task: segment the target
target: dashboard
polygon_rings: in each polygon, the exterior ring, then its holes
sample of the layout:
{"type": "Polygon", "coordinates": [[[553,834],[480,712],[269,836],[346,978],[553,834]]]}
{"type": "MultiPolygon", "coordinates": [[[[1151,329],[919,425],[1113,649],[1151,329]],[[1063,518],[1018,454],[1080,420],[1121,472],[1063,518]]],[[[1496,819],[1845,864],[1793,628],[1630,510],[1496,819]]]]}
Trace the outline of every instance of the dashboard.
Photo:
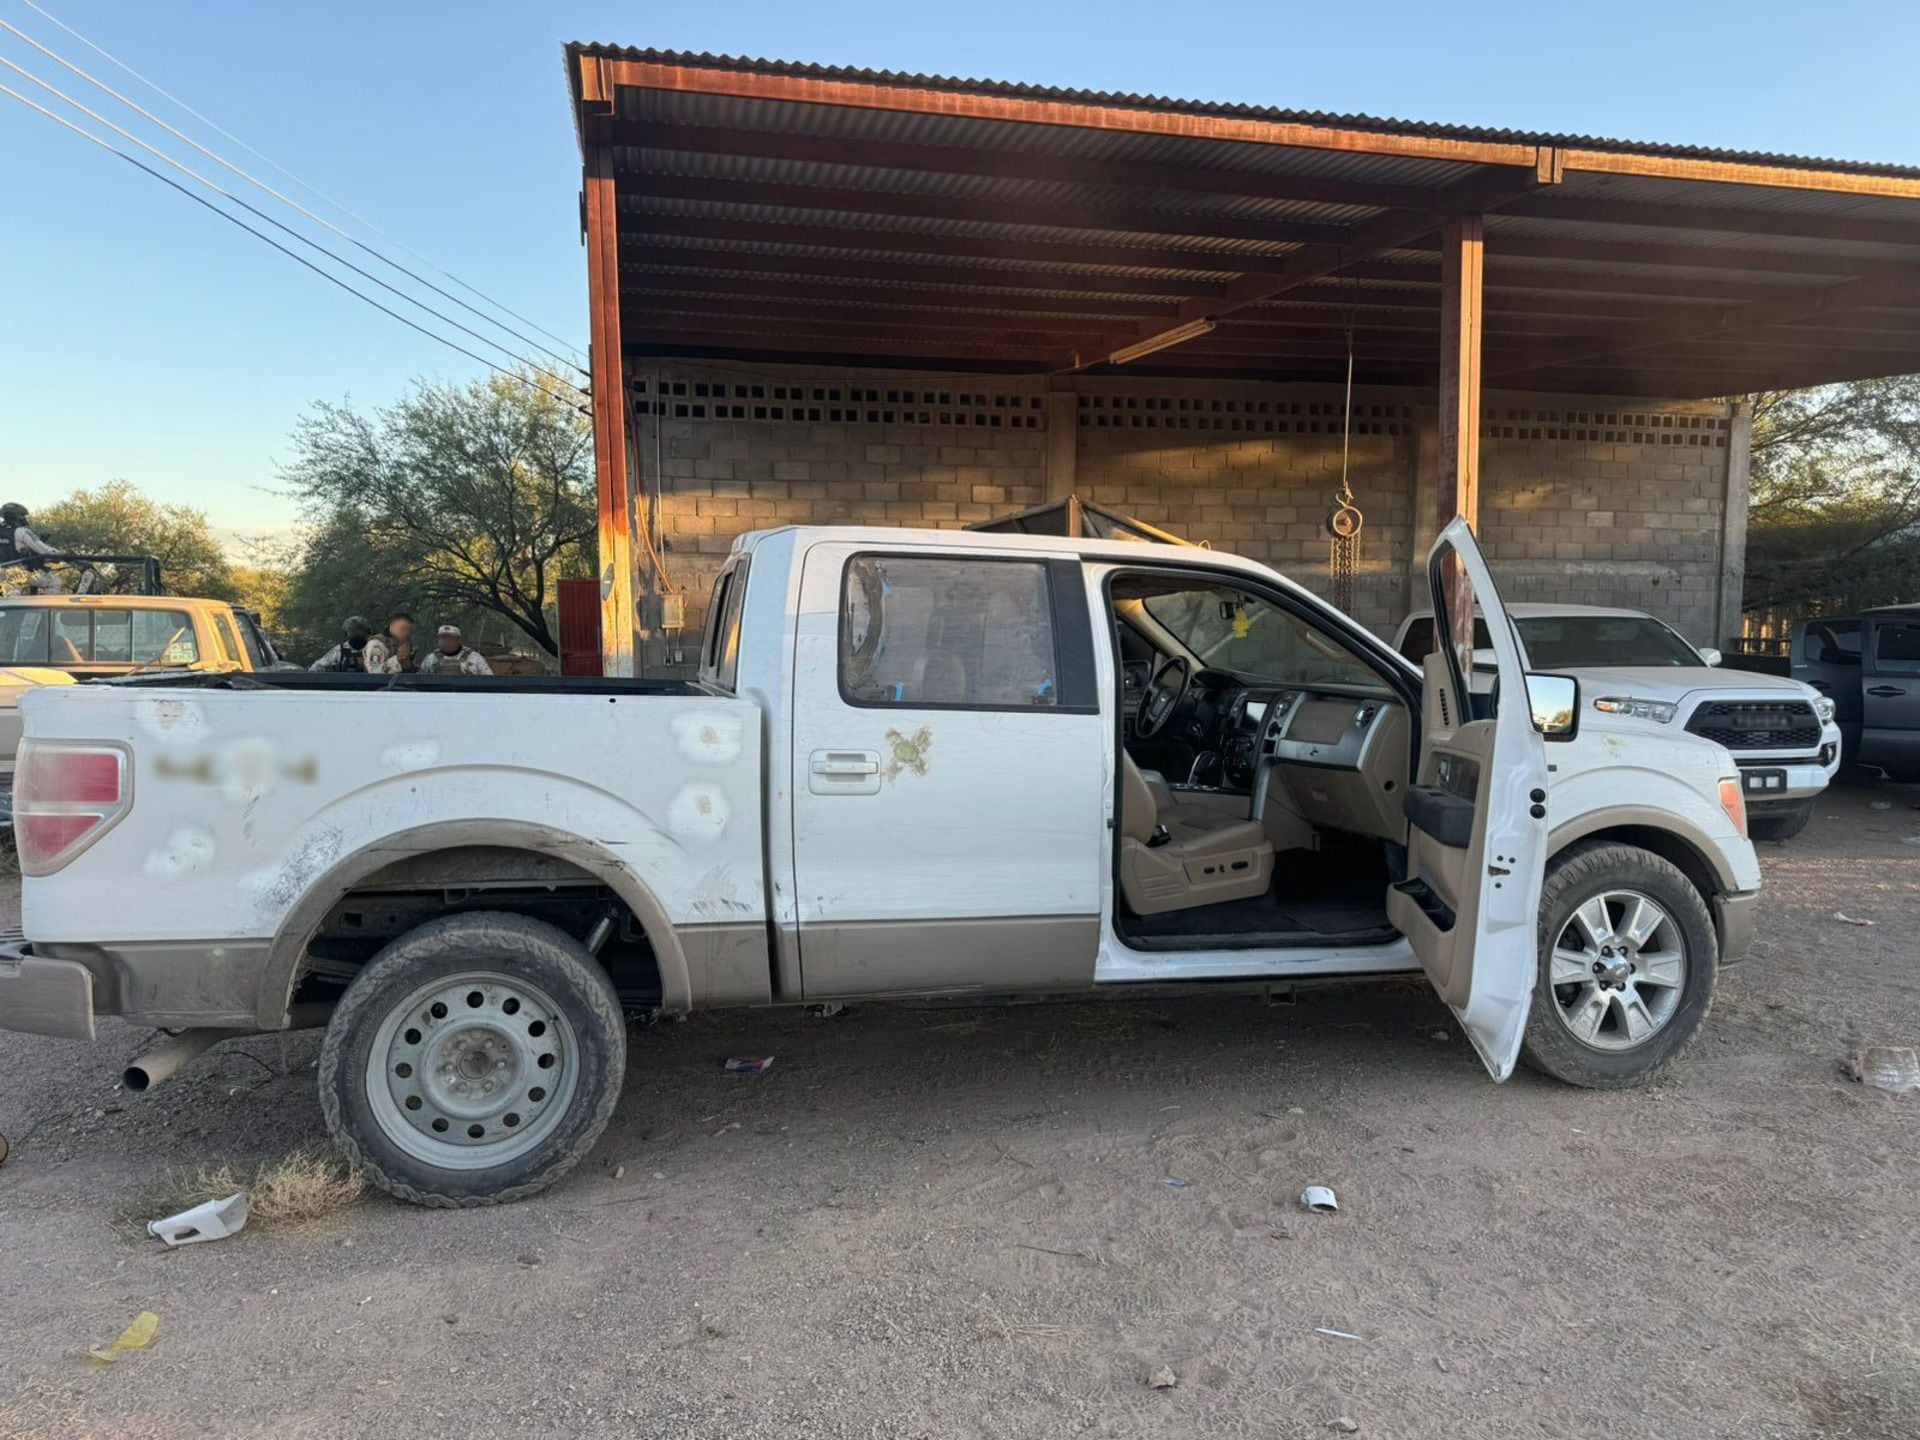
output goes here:
{"type": "Polygon", "coordinates": [[[1291,809],[1315,826],[1403,841],[1405,826],[1402,803],[1411,765],[1411,716],[1396,697],[1355,686],[1292,687],[1240,687],[1218,705],[1222,773],[1229,788],[1256,790],[1263,759],[1272,762],[1272,784],[1283,792],[1291,809]]]}

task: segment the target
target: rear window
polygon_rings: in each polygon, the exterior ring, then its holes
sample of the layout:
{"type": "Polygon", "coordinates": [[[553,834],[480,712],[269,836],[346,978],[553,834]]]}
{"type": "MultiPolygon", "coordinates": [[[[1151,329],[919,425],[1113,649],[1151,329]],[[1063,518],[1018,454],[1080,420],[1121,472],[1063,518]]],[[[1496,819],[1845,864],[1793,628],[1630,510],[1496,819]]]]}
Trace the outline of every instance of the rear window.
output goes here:
{"type": "Polygon", "coordinates": [[[13,663],[49,663],[55,666],[101,664],[183,666],[195,663],[200,657],[191,619],[186,612],[74,607],[35,612],[10,611],[0,623],[0,653],[13,652],[13,663]],[[36,632],[26,620],[14,622],[14,616],[30,615],[37,621],[51,617],[51,625],[36,632]]]}
{"type": "Polygon", "coordinates": [[[46,609],[20,607],[0,610],[0,664],[46,664],[49,658],[50,614],[46,609]]]}

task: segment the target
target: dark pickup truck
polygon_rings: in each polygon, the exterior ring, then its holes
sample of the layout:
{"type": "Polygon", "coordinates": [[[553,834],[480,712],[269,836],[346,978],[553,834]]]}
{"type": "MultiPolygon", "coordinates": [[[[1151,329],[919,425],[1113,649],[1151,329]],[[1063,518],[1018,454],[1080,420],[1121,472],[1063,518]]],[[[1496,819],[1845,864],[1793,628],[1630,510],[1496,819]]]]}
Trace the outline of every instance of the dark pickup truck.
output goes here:
{"type": "Polygon", "coordinates": [[[1867,610],[1853,616],[1809,619],[1795,625],[1790,654],[1790,674],[1833,698],[1846,761],[1878,767],[1894,780],[1920,781],[1920,603],[1867,610]]]}

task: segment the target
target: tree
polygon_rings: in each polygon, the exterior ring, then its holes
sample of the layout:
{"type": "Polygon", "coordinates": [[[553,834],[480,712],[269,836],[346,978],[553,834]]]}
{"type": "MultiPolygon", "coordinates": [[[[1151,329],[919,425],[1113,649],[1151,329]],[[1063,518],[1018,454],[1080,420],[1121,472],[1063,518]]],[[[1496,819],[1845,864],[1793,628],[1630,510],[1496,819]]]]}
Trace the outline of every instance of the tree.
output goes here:
{"type": "Polygon", "coordinates": [[[64,551],[81,554],[152,555],[159,559],[166,588],[177,594],[232,601],[238,592],[231,567],[205,513],[192,507],[157,503],[128,481],[116,480],[91,490],[80,490],[34,514],[35,531],[64,551]]]}
{"type": "Polygon", "coordinates": [[[460,387],[418,382],[411,396],[371,414],[323,402],[297,424],[293,439],[295,459],[284,473],[307,526],[286,604],[288,623],[306,639],[333,635],[346,615],[431,602],[445,619],[475,612],[500,617],[552,655],[559,651],[548,616],[556,579],[567,573],[592,573],[591,547],[596,534],[591,431],[572,394],[499,376],[460,387]]]}
{"type": "Polygon", "coordinates": [[[1920,597],[1920,377],[1896,377],[1795,392],[1769,392],[1749,397],[1754,409],[1747,565],[1743,609],[1829,614],[1920,597]]]}

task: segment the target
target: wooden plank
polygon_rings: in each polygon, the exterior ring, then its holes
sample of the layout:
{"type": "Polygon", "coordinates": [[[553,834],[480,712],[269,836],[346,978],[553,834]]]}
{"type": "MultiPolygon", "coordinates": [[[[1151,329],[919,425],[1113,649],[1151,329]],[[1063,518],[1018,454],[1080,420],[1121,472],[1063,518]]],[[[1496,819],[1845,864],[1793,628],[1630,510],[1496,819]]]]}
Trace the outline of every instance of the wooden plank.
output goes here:
{"type": "Polygon", "coordinates": [[[602,667],[606,676],[634,675],[634,578],[631,547],[631,521],[617,240],[615,224],[615,181],[607,152],[589,149],[584,174],[584,212],[587,255],[600,584],[602,667]]]}
{"type": "Polygon", "coordinates": [[[1537,147],[1530,143],[1455,139],[1435,136],[1353,129],[1331,125],[1027,97],[824,77],[773,75],[764,72],[608,57],[607,74],[611,85],[786,103],[832,106],[1127,133],[1171,136],[1388,156],[1455,161],[1464,165],[1535,165],[1537,147]]]}
{"type": "MultiPolygon", "coordinates": [[[[1464,517],[1477,533],[1481,415],[1481,354],[1483,319],[1484,221],[1479,215],[1463,215],[1447,222],[1443,237],[1440,333],[1436,526],[1443,527],[1456,515],[1464,517]]],[[[1451,630],[1456,644],[1471,649],[1473,634],[1473,597],[1457,564],[1448,564],[1446,587],[1451,630]]],[[[1456,701],[1464,707],[1468,697],[1459,696],[1456,701]]]]}
{"type": "Polygon", "coordinates": [[[1677,179],[1714,184],[1728,184],[1899,198],[1920,198],[1920,178],[1820,168],[1816,165],[1783,165],[1731,160],[1714,160],[1579,149],[1575,147],[1562,152],[1567,171],[1677,179]]]}

